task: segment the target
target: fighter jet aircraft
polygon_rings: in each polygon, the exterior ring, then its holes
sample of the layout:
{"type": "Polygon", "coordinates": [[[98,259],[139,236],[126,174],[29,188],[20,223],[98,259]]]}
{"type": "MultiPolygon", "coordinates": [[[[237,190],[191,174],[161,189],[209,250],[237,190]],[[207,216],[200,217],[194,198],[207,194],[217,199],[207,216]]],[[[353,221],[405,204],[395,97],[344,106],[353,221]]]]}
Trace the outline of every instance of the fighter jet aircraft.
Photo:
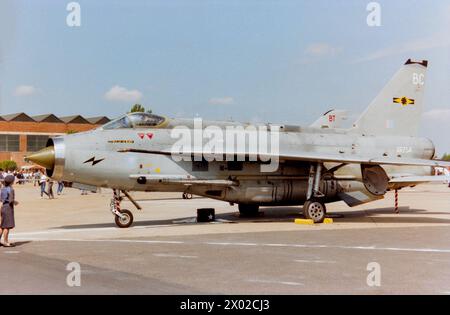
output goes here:
{"type": "Polygon", "coordinates": [[[260,206],[303,205],[303,216],[321,223],[326,216],[326,204],[342,200],[351,207],[383,198],[387,191],[415,185],[433,180],[432,167],[449,167],[450,163],[434,160],[435,148],[431,141],[417,136],[423,105],[423,98],[428,61],[415,62],[409,59],[380,92],[351,128],[324,128],[320,126],[304,127],[288,125],[260,124],[255,127],[268,131],[271,150],[259,150],[249,141],[243,148],[236,145],[228,146],[229,139],[214,141],[214,147],[210,143],[214,135],[233,129],[235,141],[245,140],[252,137],[252,132],[247,132],[251,124],[225,121],[202,121],[199,128],[197,119],[171,119],[148,113],[129,113],[91,131],[50,138],[45,149],[28,156],[27,160],[45,167],[48,175],[54,179],[113,189],[111,209],[118,227],[129,227],[133,221],[133,214],[119,205],[125,195],[138,208],[128,191],[163,191],[188,193],[237,204],[241,215],[257,215],[260,206]],[[180,144],[180,139],[192,136],[194,143],[197,135],[203,136],[200,141],[191,146],[180,144]],[[228,145],[220,146],[225,140],[228,145]]]}

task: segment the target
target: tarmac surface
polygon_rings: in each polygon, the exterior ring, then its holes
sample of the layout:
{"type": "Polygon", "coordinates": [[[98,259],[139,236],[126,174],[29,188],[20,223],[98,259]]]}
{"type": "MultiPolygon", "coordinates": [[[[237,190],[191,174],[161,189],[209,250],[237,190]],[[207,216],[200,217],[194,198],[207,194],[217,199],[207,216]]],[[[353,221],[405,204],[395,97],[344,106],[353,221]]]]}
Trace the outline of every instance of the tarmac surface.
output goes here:
{"type": "Polygon", "coordinates": [[[38,187],[15,185],[17,199],[20,203],[15,209],[17,226],[12,232],[11,239],[17,246],[13,248],[0,247],[0,294],[50,293],[71,294],[327,294],[450,294],[450,188],[443,184],[429,184],[400,190],[400,215],[393,212],[393,192],[389,192],[385,199],[350,209],[342,202],[328,204],[328,214],[334,218],[334,224],[298,225],[293,223],[302,207],[262,207],[263,214],[256,218],[240,218],[236,207],[226,203],[198,197],[191,200],[182,200],[179,193],[134,193],[135,197],[144,209],[138,212],[128,201],[121,206],[133,211],[136,223],[129,229],[116,228],[109,207],[111,191],[82,196],[77,189],[66,189],[56,200],[40,199],[38,187]],[[195,223],[196,208],[211,207],[216,209],[216,223],[195,223]],[[81,267],[80,286],[69,286],[67,280],[74,279],[69,264],[74,262],[81,267]],[[372,285],[374,265],[379,267],[379,285],[372,285]]]}

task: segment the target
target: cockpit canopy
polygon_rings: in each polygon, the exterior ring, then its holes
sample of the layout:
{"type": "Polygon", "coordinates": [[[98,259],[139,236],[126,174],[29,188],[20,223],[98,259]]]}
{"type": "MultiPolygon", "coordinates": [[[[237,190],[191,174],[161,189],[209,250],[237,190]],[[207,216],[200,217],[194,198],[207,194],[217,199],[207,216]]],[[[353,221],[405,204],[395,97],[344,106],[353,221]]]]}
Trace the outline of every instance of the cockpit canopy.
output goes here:
{"type": "Polygon", "coordinates": [[[167,119],[164,117],[156,115],[150,113],[140,112],[135,112],[133,113],[129,113],[114,120],[100,127],[105,130],[117,129],[134,128],[158,128],[166,124],[167,119]]]}

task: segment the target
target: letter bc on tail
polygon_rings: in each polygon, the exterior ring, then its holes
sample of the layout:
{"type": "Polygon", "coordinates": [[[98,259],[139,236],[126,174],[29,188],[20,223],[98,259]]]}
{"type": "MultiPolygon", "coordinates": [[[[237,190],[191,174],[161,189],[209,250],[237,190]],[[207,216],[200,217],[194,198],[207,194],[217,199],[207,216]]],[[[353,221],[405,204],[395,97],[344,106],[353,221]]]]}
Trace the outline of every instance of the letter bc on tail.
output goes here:
{"type": "Polygon", "coordinates": [[[365,111],[355,123],[354,127],[357,131],[367,135],[376,135],[417,136],[420,120],[423,110],[423,105],[424,91],[426,79],[427,61],[418,62],[414,62],[409,59],[380,92],[365,111]]]}

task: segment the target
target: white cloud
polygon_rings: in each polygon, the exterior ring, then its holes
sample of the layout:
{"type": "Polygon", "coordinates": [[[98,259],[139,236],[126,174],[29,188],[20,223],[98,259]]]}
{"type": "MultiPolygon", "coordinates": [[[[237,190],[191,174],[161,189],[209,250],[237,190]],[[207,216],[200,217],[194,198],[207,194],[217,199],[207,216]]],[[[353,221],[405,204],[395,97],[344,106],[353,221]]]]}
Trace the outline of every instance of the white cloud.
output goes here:
{"type": "Polygon", "coordinates": [[[440,122],[444,122],[448,123],[450,120],[450,109],[434,109],[424,113],[423,116],[426,120],[430,120],[434,122],[438,121],[440,122]]]}
{"type": "Polygon", "coordinates": [[[362,62],[371,61],[391,56],[400,55],[409,53],[420,52],[427,50],[441,48],[445,47],[450,46],[450,37],[446,34],[433,34],[435,35],[423,38],[416,39],[386,47],[375,51],[361,58],[356,59],[353,63],[358,63],[362,62]]]}
{"type": "Polygon", "coordinates": [[[128,90],[127,88],[119,86],[120,85],[116,85],[110,88],[110,90],[106,92],[104,96],[106,100],[113,101],[130,102],[134,102],[138,101],[142,98],[143,94],[139,91],[135,89],[136,90],[128,90]]]}
{"type": "Polygon", "coordinates": [[[213,105],[230,105],[234,103],[234,98],[230,96],[225,96],[227,97],[216,97],[210,98],[208,102],[213,105]]]}
{"type": "Polygon", "coordinates": [[[38,91],[39,90],[35,87],[31,85],[20,85],[15,88],[14,93],[15,96],[30,96],[36,94],[38,91]]]}
{"type": "Polygon", "coordinates": [[[337,54],[342,51],[342,48],[332,46],[326,43],[313,43],[309,45],[308,45],[306,49],[305,48],[305,53],[310,56],[317,57],[329,56],[333,56],[337,54]]]}

